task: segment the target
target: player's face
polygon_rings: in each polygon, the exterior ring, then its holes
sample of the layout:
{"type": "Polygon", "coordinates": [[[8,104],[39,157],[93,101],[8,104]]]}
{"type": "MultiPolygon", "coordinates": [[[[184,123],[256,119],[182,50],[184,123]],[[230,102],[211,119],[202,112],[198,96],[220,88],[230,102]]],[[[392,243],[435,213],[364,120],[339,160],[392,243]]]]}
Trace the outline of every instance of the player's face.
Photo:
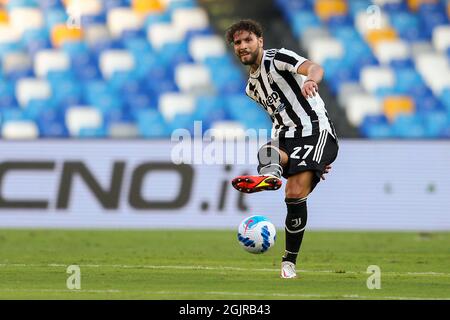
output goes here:
{"type": "Polygon", "coordinates": [[[252,65],[256,63],[260,49],[263,43],[262,38],[258,38],[255,34],[247,31],[237,31],[234,35],[233,46],[234,44],[234,50],[236,55],[240,60],[242,64],[247,65],[252,65]]]}

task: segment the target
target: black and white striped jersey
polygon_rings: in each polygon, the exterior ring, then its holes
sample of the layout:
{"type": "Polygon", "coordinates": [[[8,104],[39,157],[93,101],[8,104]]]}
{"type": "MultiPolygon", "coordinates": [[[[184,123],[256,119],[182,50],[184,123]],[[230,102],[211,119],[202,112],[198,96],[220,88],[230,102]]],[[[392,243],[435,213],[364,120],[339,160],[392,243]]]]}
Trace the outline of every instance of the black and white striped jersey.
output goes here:
{"type": "Polygon", "coordinates": [[[273,123],[272,132],[272,138],[283,137],[303,137],[317,134],[323,130],[327,130],[332,136],[336,138],[335,129],[326,111],[324,103],[319,94],[312,98],[306,99],[301,92],[301,88],[306,77],[297,73],[298,67],[308,59],[298,55],[294,52],[283,48],[264,50],[261,66],[254,73],[250,73],[246,89],[246,93],[249,97],[257,102],[267,111],[271,118],[273,123]]]}

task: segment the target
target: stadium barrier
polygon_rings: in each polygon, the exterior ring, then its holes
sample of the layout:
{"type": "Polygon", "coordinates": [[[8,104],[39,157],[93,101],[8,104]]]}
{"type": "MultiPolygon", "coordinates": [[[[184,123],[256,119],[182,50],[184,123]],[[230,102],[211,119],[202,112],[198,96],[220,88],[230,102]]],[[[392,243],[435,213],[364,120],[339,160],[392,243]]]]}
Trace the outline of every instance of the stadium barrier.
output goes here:
{"type": "MultiPolygon", "coordinates": [[[[0,227],[15,228],[182,228],[235,228],[244,217],[255,214],[266,215],[279,228],[283,228],[286,209],[282,190],[248,195],[241,194],[232,188],[230,181],[236,175],[256,172],[255,153],[248,153],[248,164],[229,164],[174,163],[172,158],[175,145],[168,140],[45,140],[38,143],[30,141],[0,141],[0,227]]],[[[384,141],[342,140],[338,157],[325,181],[320,183],[308,200],[309,214],[307,228],[321,230],[450,230],[450,141],[384,141]]],[[[245,150],[257,150],[257,144],[245,150]]],[[[200,144],[203,151],[209,146],[200,144]]],[[[238,143],[237,148],[245,145],[238,143]]]]}

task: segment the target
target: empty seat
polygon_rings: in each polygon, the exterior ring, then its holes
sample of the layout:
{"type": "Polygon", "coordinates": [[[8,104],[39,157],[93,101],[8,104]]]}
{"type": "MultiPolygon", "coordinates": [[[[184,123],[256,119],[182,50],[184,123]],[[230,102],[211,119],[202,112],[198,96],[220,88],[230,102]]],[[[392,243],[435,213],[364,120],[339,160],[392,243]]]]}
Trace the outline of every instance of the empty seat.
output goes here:
{"type": "Polygon", "coordinates": [[[206,66],[199,64],[181,64],[176,67],[175,72],[175,81],[177,85],[182,91],[196,94],[205,93],[212,91],[211,80],[210,72],[206,66]]]}
{"type": "Polygon", "coordinates": [[[450,25],[442,25],[435,28],[434,28],[432,36],[432,40],[433,44],[437,51],[444,52],[450,47],[450,25]]]}
{"type": "Polygon", "coordinates": [[[139,133],[142,137],[149,138],[157,138],[166,137],[170,136],[171,132],[168,127],[167,123],[161,114],[161,113],[153,109],[147,110],[140,110],[136,115],[137,124],[139,133]]]}
{"type": "Polygon", "coordinates": [[[32,121],[21,120],[19,121],[8,121],[3,124],[2,129],[2,138],[7,139],[35,139],[39,137],[39,131],[36,123],[32,121]]]}
{"type": "Polygon", "coordinates": [[[8,24],[9,20],[8,14],[5,10],[1,9],[0,10],[0,24],[8,24]]]}
{"type": "Polygon", "coordinates": [[[106,25],[100,24],[94,24],[84,28],[84,38],[88,45],[88,46],[92,48],[96,44],[100,42],[109,41],[110,41],[111,37],[110,32],[106,25]]]}
{"type": "Polygon", "coordinates": [[[365,35],[366,40],[372,47],[376,47],[377,43],[384,41],[393,41],[397,39],[397,35],[394,29],[393,29],[389,27],[384,27],[386,28],[372,29],[368,30],[365,35]]]}
{"type": "Polygon", "coordinates": [[[150,13],[161,12],[165,9],[165,5],[163,4],[167,1],[163,0],[132,0],[132,7],[135,12],[139,14],[142,14],[146,15],[150,13]]]}
{"type": "Polygon", "coordinates": [[[99,61],[99,67],[102,74],[105,79],[109,79],[115,71],[130,71],[134,68],[135,64],[134,58],[132,54],[125,50],[106,50],[101,53],[99,61]]]}
{"type": "Polygon", "coordinates": [[[187,31],[192,30],[206,29],[209,25],[209,21],[208,16],[206,12],[203,8],[199,7],[193,8],[179,8],[174,10],[172,14],[172,21],[175,28],[184,36],[187,31]]]}
{"type": "Polygon", "coordinates": [[[344,53],[344,48],[341,42],[335,39],[331,38],[320,38],[313,40],[309,48],[310,59],[315,62],[321,64],[328,58],[339,58],[343,57],[344,53]]]}
{"type": "Polygon", "coordinates": [[[34,78],[24,78],[17,81],[16,87],[16,96],[20,106],[24,107],[32,99],[48,99],[51,95],[51,87],[48,81],[34,78]]]}
{"type": "Polygon", "coordinates": [[[66,0],[65,3],[67,12],[74,15],[79,17],[83,15],[100,15],[103,9],[102,1],[100,0],[66,0]]]}
{"type": "Polygon", "coordinates": [[[382,106],[376,97],[368,94],[356,94],[348,97],[346,105],[346,114],[348,119],[350,123],[356,127],[360,125],[366,115],[374,115],[382,113],[382,106]]]}
{"type": "Polygon", "coordinates": [[[149,42],[151,43],[152,47],[158,50],[163,47],[163,45],[167,43],[180,42],[183,38],[183,33],[178,30],[173,24],[169,23],[156,23],[149,26],[147,30],[147,37],[149,42]]]}
{"type": "Polygon", "coordinates": [[[34,71],[37,77],[46,77],[49,71],[62,71],[70,69],[70,58],[68,54],[63,51],[57,50],[42,50],[37,53],[35,57],[34,66],[34,71]]]}
{"type": "Polygon", "coordinates": [[[394,86],[395,82],[395,75],[391,68],[387,67],[367,66],[362,68],[360,75],[362,87],[369,92],[375,92],[377,88],[382,87],[390,87],[394,86]]]}
{"type": "Polygon", "coordinates": [[[422,120],[423,120],[420,116],[413,114],[399,114],[392,124],[392,132],[394,136],[402,138],[422,138],[426,137],[426,133],[425,126],[422,120]]]}
{"type": "Polygon", "coordinates": [[[245,138],[246,133],[245,128],[242,123],[235,121],[217,121],[212,124],[211,129],[209,132],[215,139],[232,139],[230,140],[236,139],[240,140],[245,138]]]}
{"type": "Polygon", "coordinates": [[[374,4],[381,6],[383,6],[389,4],[401,4],[403,0],[373,0],[374,4]]]}
{"type": "Polygon", "coordinates": [[[376,44],[374,50],[375,55],[380,62],[384,64],[389,64],[393,60],[407,60],[410,56],[410,51],[408,43],[404,41],[400,40],[394,40],[392,41],[381,41],[376,44]]]}
{"type": "Polygon", "coordinates": [[[58,48],[59,47],[64,43],[68,41],[80,41],[82,38],[82,34],[83,36],[82,30],[77,28],[70,28],[65,25],[67,24],[56,24],[51,30],[51,42],[53,46],[54,47],[58,48]]]}
{"type": "Polygon", "coordinates": [[[447,58],[444,54],[438,53],[425,53],[417,56],[415,61],[417,69],[425,81],[431,88],[436,95],[439,95],[442,90],[446,87],[450,86],[450,77],[448,76],[450,72],[450,66],[449,62],[447,58]]]}
{"type": "Polygon", "coordinates": [[[364,88],[363,88],[359,82],[346,82],[341,85],[339,89],[338,96],[338,102],[340,106],[340,107],[345,108],[347,99],[350,96],[358,94],[364,94],[365,92],[364,88]]]}
{"type": "Polygon", "coordinates": [[[12,43],[20,41],[21,35],[17,29],[8,24],[0,24],[0,44],[7,43],[12,43]]]}
{"type": "Polygon", "coordinates": [[[400,114],[410,114],[414,112],[415,108],[413,99],[407,96],[393,96],[389,97],[386,97],[383,102],[383,111],[387,118],[392,121],[400,114]]]}
{"type": "Polygon", "coordinates": [[[109,10],[107,16],[107,24],[111,34],[113,38],[119,38],[124,30],[136,30],[141,28],[143,24],[143,17],[132,10],[132,9],[124,7],[119,7],[109,10]]]}
{"type": "Polygon", "coordinates": [[[429,41],[417,41],[410,44],[411,51],[411,54],[413,58],[416,58],[421,55],[425,53],[433,53],[434,51],[433,47],[429,41]]]}
{"type": "Polygon", "coordinates": [[[324,26],[319,26],[315,27],[312,27],[308,28],[308,32],[304,33],[300,40],[303,46],[304,47],[305,47],[308,52],[310,51],[310,47],[313,41],[314,40],[320,38],[330,38],[331,36],[330,32],[328,28],[324,26]]]}
{"type": "Polygon", "coordinates": [[[301,37],[311,28],[315,28],[320,26],[321,24],[320,20],[314,12],[307,10],[300,10],[302,11],[292,13],[292,29],[295,37],[301,37]]]}
{"type": "Polygon", "coordinates": [[[318,16],[323,20],[328,20],[330,17],[335,16],[342,16],[346,15],[347,11],[347,5],[346,1],[342,0],[319,0],[315,1],[315,11],[318,16]]]}
{"type": "Polygon", "coordinates": [[[9,11],[9,15],[10,25],[20,32],[20,34],[29,29],[38,29],[44,27],[44,19],[42,14],[40,10],[36,8],[25,7],[21,8],[15,8],[9,11]]]}
{"type": "Polygon", "coordinates": [[[139,133],[137,126],[135,124],[127,122],[112,122],[108,127],[108,136],[115,139],[116,138],[134,138],[138,137],[139,133]]]}
{"type": "Polygon", "coordinates": [[[11,52],[5,54],[2,59],[2,66],[3,72],[7,74],[14,71],[25,70],[31,69],[32,65],[32,61],[30,56],[28,54],[21,52],[11,52]]]}
{"type": "Polygon", "coordinates": [[[103,121],[100,111],[95,108],[87,106],[72,106],[67,109],[65,117],[65,122],[71,136],[78,136],[82,128],[89,128],[93,129],[102,127],[103,121]]]}
{"type": "Polygon", "coordinates": [[[166,93],[159,96],[158,108],[164,118],[167,122],[171,122],[176,114],[184,113],[185,114],[192,114],[195,108],[195,100],[194,96],[188,94],[172,93],[166,93]]]}
{"type": "Polygon", "coordinates": [[[365,116],[359,128],[360,133],[365,137],[372,138],[388,138],[391,136],[390,127],[388,120],[385,115],[379,114],[369,115],[365,116]]]}
{"type": "Polygon", "coordinates": [[[445,88],[449,88],[450,86],[450,68],[445,69],[437,70],[433,76],[429,75],[424,76],[426,82],[432,90],[434,94],[434,95],[439,96],[445,88]]]}
{"type": "Polygon", "coordinates": [[[191,56],[192,56],[194,60],[199,62],[204,60],[209,57],[218,57],[222,56],[226,54],[226,47],[223,39],[216,35],[211,35],[209,36],[196,36],[191,39],[189,43],[189,52],[191,56]]]}

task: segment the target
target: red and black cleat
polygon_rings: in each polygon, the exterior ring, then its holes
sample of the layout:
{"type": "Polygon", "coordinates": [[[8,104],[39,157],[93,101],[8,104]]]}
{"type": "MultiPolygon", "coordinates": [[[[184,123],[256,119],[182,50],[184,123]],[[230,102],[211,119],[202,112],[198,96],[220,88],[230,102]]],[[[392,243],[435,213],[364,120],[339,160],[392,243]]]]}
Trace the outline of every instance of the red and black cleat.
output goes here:
{"type": "Polygon", "coordinates": [[[241,192],[248,193],[252,193],[267,190],[277,190],[281,187],[282,183],[281,179],[274,176],[262,175],[256,176],[238,176],[232,180],[232,184],[235,189],[241,192]]]}

